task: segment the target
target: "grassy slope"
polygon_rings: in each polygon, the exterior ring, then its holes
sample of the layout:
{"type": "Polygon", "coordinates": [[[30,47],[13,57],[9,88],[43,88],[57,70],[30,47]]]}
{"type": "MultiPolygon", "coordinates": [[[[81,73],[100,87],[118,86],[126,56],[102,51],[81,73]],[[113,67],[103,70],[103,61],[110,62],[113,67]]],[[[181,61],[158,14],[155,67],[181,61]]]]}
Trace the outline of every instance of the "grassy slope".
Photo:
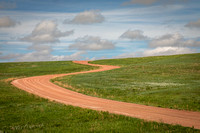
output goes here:
{"type": "Polygon", "coordinates": [[[122,101],[142,104],[156,106],[169,108],[189,110],[200,111],[200,54],[190,54],[188,55],[160,56],[156,57],[134,58],[121,59],[101,60],[92,62],[92,63],[101,64],[118,65],[122,68],[115,70],[108,71],[97,73],[85,74],[55,79],[63,84],[67,82],[74,87],[73,90],[89,95],[111,99],[122,101]]]}
{"type": "Polygon", "coordinates": [[[177,126],[173,126],[165,124],[161,124],[150,122],[146,122],[142,120],[137,119],[123,116],[110,114],[106,112],[99,112],[70,106],[66,106],[62,104],[51,102],[20,90],[10,84],[11,80],[15,78],[58,73],[63,73],[86,70],[92,67],[74,64],[70,62],[35,62],[33,63],[0,63],[0,132],[6,131],[7,132],[198,132],[198,130],[177,126]]]}

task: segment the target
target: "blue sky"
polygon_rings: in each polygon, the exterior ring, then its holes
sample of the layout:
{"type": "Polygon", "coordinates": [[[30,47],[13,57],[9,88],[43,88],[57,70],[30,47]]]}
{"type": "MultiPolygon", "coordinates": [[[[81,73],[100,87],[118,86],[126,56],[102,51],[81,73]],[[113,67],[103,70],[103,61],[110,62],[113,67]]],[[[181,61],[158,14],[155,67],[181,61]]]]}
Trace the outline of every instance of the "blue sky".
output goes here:
{"type": "Polygon", "coordinates": [[[191,53],[200,53],[200,0],[111,0],[57,0],[0,0],[0,62],[29,61],[42,61],[65,60],[90,60],[114,58],[141,57],[148,56],[167,55],[191,53]]]}

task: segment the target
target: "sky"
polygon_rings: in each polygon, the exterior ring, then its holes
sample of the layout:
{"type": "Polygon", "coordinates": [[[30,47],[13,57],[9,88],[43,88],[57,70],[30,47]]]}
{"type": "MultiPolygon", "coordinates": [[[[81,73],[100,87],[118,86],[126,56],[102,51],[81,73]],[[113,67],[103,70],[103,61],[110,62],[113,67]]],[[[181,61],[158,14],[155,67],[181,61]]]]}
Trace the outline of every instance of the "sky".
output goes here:
{"type": "Polygon", "coordinates": [[[200,0],[0,0],[0,62],[15,62],[38,61],[51,61],[74,60],[92,60],[118,58],[140,57],[164,55],[168,55],[194,53],[200,53],[200,0]]]}

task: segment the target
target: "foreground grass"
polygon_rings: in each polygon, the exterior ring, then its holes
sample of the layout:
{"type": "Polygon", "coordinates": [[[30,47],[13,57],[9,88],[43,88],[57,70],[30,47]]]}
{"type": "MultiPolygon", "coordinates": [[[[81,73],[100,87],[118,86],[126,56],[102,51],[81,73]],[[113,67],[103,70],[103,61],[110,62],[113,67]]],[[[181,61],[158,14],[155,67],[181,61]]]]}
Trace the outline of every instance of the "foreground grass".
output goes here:
{"type": "Polygon", "coordinates": [[[70,62],[35,62],[33,63],[0,63],[0,132],[66,132],[154,132],[199,132],[199,130],[178,126],[174,126],[166,124],[151,122],[146,122],[142,120],[123,116],[110,114],[107,112],[102,112],[79,108],[80,107],[67,106],[62,104],[51,102],[47,100],[33,95],[25,92],[9,84],[13,79],[18,78],[38,75],[42,75],[60,73],[65,73],[70,72],[81,71],[91,69],[91,67],[82,65],[74,64],[70,62]]]}
{"type": "Polygon", "coordinates": [[[200,111],[200,54],[190,54],[186,55],[162,56],[155,57],[135,58],[120,59],[102,60],[91,62],[98,64],[117,65],[122,67],[119,69],[108,71],[103,72],[86,74],[63,77],[54,80],[58,84],[63,86],[67,83],[73,87],[69,88],[88,95],[121,101],[130,102],[154,106],[177,109],[200,111]]]}

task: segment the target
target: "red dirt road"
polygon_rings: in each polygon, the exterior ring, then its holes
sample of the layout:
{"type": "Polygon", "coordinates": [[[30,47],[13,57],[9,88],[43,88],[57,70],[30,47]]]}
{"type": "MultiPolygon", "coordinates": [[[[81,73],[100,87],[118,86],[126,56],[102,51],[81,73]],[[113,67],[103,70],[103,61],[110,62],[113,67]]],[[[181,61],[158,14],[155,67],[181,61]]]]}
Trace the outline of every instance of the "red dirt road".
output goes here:
{"type": "Polygon", "coordinates": [[[15,86],[23,90],[28,92],[39,96],[45,98],[69,105],[77,106],[79,107],[92,109],[94,110],[107,111],[111,113],[120,114],[128,116],[134,117],[151,121],[161,122],[171,124],[179,124],[183,126],[189,127],[193,127],[199,129],[200,129],[200,112],[183,111],[156,107],[141,105],[130,103],[121,102],[93,97],[81,94],[64,88],[58,86],[50,82],[50,79],[63,76],[69,75],[73,75],[85,73],[90,73],[109,70],[119,68],[118,66],[100,65],[90,64],[86,61],[74,61],[74,63],[76,63],[95,66],[99,66],[100,68],[99,69],[81,72],[70,73],[66,74],[48,75],[31,77],[14,80],[12,83],[15,86]]]}

